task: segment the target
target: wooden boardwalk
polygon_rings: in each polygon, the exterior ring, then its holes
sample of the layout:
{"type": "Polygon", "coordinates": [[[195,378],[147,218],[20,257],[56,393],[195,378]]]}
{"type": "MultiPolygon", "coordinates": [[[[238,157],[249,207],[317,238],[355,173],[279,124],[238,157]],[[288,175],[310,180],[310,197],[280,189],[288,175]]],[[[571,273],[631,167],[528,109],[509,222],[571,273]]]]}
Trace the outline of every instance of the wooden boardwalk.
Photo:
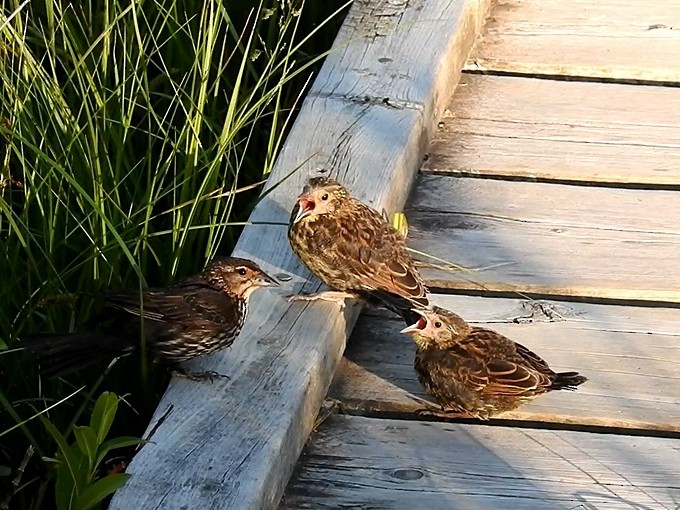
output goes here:
{"type": "Polygon", "coordinates": [[[434,0],[355,0],[332,51],[311,89],[266,186],[270,192],[256,207],[234,253],[255,260],[268,272],[292,275],[287,293],[316,290],[319,284],[289,250],[285,232],[290,209],[306,177],[322,168],[373,207],[391,212],[405,209],[410,225],[408,241],[414,249],[473,268],[473,273],[458,274],[423,265],[422,272],[433,292],[433,301],[499,331],[535,350],[557,370],[576,369],[591,379],[576,392],[555,392],[487,424],[420,419],[413,396],[424,397],[412,368],[414,348],[395,317],[370,309],[356,322],[360,309],[324,303],[292,303],[269,293],[258,294],[242,334],[232,348],[197,363],[201,367],[230,375],[211,384],[173,379],[148,429],[151,438],[129,466],[130,482],[114,496],[110,509],[408,509],[680,509],[680,32],[680,1],[434,0]],[[332,414],[312,433],[317,413],[326,396],[340,402],[340,414],[332,414]]]}
{"type": "Polygon", "coordinates": [[[426,266],[422,270],[434,294],[433,301],[528,345],[558,370],[576,369],[591,379],[576,392],[554,392],[486,424],[421,419],[414,412],[421,407],[411,396],[425,397],[412,369],[414,348],[409,337],[400,334],[401,320],[370,310],[359,319],[328,396],[340,401],[341,414],[329,417],[310,438],[280,509],[316,508],[419,509],[680,509],[680,117],[680,2],[502,0],[492,3],[489,18],[467,62],[464,73],[441,118],[405,211],[410,222],[409,241],[413,249],[475,269],[463,275],[426,266]]]}

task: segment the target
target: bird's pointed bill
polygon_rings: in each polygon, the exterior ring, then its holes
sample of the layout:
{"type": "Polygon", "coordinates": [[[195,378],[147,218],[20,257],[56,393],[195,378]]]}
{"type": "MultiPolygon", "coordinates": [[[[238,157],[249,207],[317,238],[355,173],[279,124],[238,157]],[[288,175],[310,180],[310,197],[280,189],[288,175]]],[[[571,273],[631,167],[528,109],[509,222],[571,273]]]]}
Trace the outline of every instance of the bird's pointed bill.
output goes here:
{"type": "Polygon", "coordinates": [[[412,311],[420,316],[419,320],[415,323],[401,330],[400,333],[410,333],[425,330],[428,324],[428,319],[425,313],[421,310],[417,308],[412,308],[412,311]]]}
{"type": "Polygon", "coordinates": [[[262,271],[258,278],[258,284],[261,286],[280,286],[280,283],[274,278],[269,275],[263,271],[262,271]]]}
{"type": "Polygon", "coordinates": [[[306,195],[304,194],[298,197],[298,211],[293,223],[296,223],[308,215],[314,210],[315,206],[315,202],[306,195]]]}

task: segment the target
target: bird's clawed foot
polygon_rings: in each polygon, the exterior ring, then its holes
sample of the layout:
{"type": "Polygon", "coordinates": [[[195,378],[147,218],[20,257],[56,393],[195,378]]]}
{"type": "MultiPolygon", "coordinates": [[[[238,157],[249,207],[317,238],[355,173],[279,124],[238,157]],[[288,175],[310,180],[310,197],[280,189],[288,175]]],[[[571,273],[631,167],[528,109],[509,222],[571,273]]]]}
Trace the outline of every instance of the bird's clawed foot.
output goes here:
{"type": "Polygon", "coordinates": [[[180,367],[175,367],[172,372],[172,375],[178,377],[186,378],[193,381],[203,381],[208,380],[212,382],[216,379],[222,378],[229,379],[229,376],[219,373],[213,370],[201,371],[193,371],[185,369],[180,367]]]}
{"type": "Polygon", "coordinates": [[[332,302],[338,304],[342,310],[345,306],[345,299],[356,299],[357,296],[351,293],[340,291],[323,291],[318,293],[308,294],[301,294],[288,296],[288,302],[301,301],[313,301],[320,300],[332,302]]]}
{"type": "Polygon", "coordinates": [[[476,416],[457,410],[452,409],[448,409],[442,406],[416,396],[411,395],[409,398],[418,404],[422,405],[423,407],[414,411],[414,414],[420,417],[456,418],[476,418],[476,416]]]}
{"type": "Polygon", "coordinates": [[[438,408],[432,407],[427,407],[419,409],[415,410],[415,415],[419,417],[437,417],[441,416],[441,412],[438,408]]]}
{"type": "Polygon", "coordinates": [[[327,397],[324,401],[315,419],[312,431],[316,431],[320,425],[328,419],[332,415],[338,413],[345,413],[343,403],[339,400],[327,397]]]}
{"type": "Polygon", "coordinates": [[[420,417],[425,417],[440,416],[443,410],[441,407],[434,404],[424,399],[419,398],[414,396],[409,397],[415,402],[423,406],[422,408],[416,410],[415,414],[420,417]]]}
{"type": "Polygon", "coordinates": [[[446,414],[446,411],[441,407],[433,404],[427,401],[422,399],[418,399],[414,398],[415,401],[421,403],[423,407],[415,411],[415,414],[420,417],[440,417],[446,414]]]}

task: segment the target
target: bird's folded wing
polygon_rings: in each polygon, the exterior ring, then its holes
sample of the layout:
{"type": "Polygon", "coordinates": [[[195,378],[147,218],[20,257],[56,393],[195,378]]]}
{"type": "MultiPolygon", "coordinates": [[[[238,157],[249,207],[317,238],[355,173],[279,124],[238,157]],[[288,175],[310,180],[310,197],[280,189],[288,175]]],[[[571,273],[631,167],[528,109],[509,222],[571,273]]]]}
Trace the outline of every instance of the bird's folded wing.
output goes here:
{"type": "Polygon", "coordinates": [[[468,369],[466,376],[471,384],[477,385],[483,393],[499,395],[516,396],[529,395],[534,393],[540,388],[550,384],[548,378],[542,374],[532,369],[507,360],[493,359],[485,362],[478,370],[468,369]]]}
{"type": "Polygon", "coordinates": [[[366,216],[356,222],[354,227],[358,232],[346,241],[337,243],[336,248],[339,257],[348,268],[352,275],[356,276],[365,290],[391,293],[418,301],[425,297],[426,290],[421,278],[400,237],[376,212],[374,216],[366,216]]]}
{"type": "Polygon", "coordinates": [[[515,349],[516,353],[524,359],[529,366],[536,370],[540,372],[547,373],[552,373],[552,371],[546,362],[531,350],[520,344],[515,343],[515,349]]]}
{"type": "Polygon", "coordinates": [[[195,320],[210,320],[214,322],[222,322],[229,320],[229,316],[235,311],[234,306],[226,295],[209,287],[198,285],[188,285],[188,286],[159,290],[149,289],[143,292],[140,306],[140,293],[133,291],[108,292],[101,297],[108,305],[148,320],[168,322],[190,319],[195,320]]]}
{"type": "Polygon", "coordinates": [[[154,310],[154,304],[149,291],[145,291],[143,295],[136,291],[131,289],[125,289],[120,291],[108,292],[100,296],[103,301],[109,306],[116,309],[121,310],[133,315],[142,316],[146,319],[161,321],[165,319],[164,311],[160,310],[154,310]]]}

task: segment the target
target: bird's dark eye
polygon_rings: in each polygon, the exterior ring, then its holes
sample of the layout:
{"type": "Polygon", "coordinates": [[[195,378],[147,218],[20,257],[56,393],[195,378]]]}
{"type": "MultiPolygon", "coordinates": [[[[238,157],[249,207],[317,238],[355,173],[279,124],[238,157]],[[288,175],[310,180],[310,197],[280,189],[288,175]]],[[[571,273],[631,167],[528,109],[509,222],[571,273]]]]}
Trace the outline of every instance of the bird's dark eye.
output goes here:
{"type": "Polygon", "coordinates": [[[440,328],[442,327],[442,323],[438,321],[437,320],[434,324],[435,328],[440,328]]]}
{"type": "Polygon", "coordinates": [[[245,276],[247,273],[247,271],[245,267],[241,267],[237,268],[238,275],[245,276]]]}
{"type": "Polygon", "coordinates": [[[328,193],[326,193],[322,195],[321,199],[324,201],[328,200],[329,196],[328,193]]]}

